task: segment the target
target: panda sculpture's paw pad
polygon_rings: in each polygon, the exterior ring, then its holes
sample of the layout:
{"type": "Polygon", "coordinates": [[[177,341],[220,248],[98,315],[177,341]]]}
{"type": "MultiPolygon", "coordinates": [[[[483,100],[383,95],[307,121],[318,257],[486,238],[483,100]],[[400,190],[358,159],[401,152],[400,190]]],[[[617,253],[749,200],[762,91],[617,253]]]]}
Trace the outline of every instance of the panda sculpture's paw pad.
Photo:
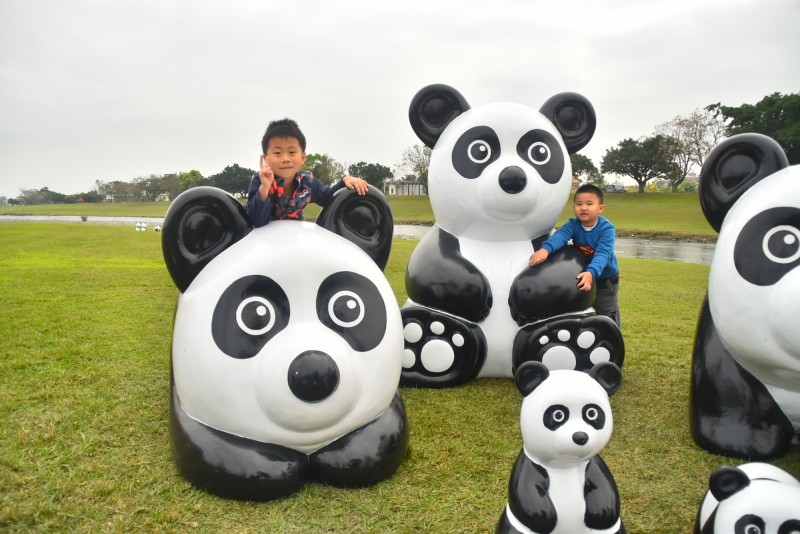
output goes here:
{"type": "Polygon", "coordinates": [[[456,385],[472,378],[477,374],[485,356],[485,343],[478,328],[455,317],[424,308],[412,307],[402,309],[404,327],[403,331],[405,344],[401,384],[406,385],[441,387],[456,385]]]}
{"type": "Polygon", "coordinates": [[[525,361],[541,361],[551,370],[563,369],[587,371],[598,363],[611,362],[621,366],[624,355],[624,348],[619,330],[615,323],[607,317],[591,315],[553,319],[538,322],[521,329],[514,343],[513,353],[514,369],[525,361]]]}

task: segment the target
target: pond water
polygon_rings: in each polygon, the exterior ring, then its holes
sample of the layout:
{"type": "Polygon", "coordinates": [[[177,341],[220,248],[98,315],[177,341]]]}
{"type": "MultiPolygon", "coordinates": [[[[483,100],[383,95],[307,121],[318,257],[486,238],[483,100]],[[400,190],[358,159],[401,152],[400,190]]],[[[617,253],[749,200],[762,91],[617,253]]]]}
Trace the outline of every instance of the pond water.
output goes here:
{"type": "MultiPolygon", "coordinates": [[[[627,237],[618,237],[616,243],[616,251],[618,256],[622,257],[655,259],[700,264],[709,264],[713,256],[714,243],[649,239],[627,237]]],[[[145,217],[112,217],[90,216],[85,223],[93,223],[127,225],[134,227],[136,223],[146,223],[150,228],[163,224],[163,218],[145,217]]],[[[85,222],[78,216],[13,216],[0,216],[0,221],[66,222],[85,222]]],[[[423,225],[395,225],[395,237],[402,239],[421,239],[431,227],[423,225]]]]}

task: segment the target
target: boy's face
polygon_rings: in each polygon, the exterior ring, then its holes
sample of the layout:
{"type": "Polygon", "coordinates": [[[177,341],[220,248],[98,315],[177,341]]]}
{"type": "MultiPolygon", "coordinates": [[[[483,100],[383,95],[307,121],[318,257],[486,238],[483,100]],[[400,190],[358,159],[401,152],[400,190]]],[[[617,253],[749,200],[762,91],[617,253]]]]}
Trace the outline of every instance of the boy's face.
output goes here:
{"type": "Polygon", "coordinates": [[[306,156],[300,145],[299,141],[293,137],[274,137],[269,140],[267,152],[265,155],[266,161],[272,170],[275,176],[285,180],[293,178],[300,170],[306,159],[306,156]]]}
{"type": "Polygon", "coordinates": [[[573,209],[576,217],[583,226],[592,226],[597,222],[599,215],[603,213],[605,206],[600,202],[599,198],[596,194],[588,192],[584,192],[575,195],[573,205],[573,209]]]}

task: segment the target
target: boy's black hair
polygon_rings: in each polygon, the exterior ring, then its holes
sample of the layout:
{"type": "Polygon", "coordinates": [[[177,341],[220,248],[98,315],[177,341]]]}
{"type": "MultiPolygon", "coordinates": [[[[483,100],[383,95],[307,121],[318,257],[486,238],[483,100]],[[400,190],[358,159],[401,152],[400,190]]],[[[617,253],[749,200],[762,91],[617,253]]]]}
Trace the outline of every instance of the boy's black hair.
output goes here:
{"type": "Polygon", "coordinates": [[[262,139],[262,153],[266,154],[268,149],[270,139],[274,137],[294,137],[299,141],[302,151],[305,152],[306,148],[306,140],[304,135],[295,121],[291,119],[287,118],[270,122],[262,139]]]}
{"type": "Polygon", "coordinates": [[[595,194],[599,199],[600,204],[604,204],[604,194],[601,188],[593,184],[587,184],[589,183],[580,185],[575,192],[575,196],[580,193],[588,193],[595,194]]]}

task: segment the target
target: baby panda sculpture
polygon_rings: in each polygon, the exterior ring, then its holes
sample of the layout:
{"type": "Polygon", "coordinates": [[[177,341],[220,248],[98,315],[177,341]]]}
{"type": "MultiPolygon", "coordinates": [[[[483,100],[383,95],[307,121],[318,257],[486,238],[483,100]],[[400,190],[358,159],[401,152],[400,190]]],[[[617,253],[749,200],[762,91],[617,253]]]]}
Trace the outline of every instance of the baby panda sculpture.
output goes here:
{"type": "Polygon", "coordinates": [[[701,309],[694,343],[690,401],[693,438],[699,446],[716,454],[755,460],[774,458],[786,453],[800,429],[800,273],[800,166],[789,166],[784,152],[774,140],[759,134],[742,134],[730,138],[715,147],[706,160],[700,176],[700,198],[703,211],[709,222],[719,233],[711,265],[707,295],[701,309]]]}
{"type": "Polygon", "coordinates": [[[709,488],[699,510],[694,530],[695,534],[790,534],[800,532],[800,482],[784,471],[772,465],[763,463],[750,463],[735,467],[722,467],[713,472],[709,480],[709,488]]]}
{"type": "Polygon", "coordinates": [[[555,252],[544,265],[528,268],[528,259],[548,236],[569,198],[573,179],[569,156],[587,144],[594,134],[596,120],[593,108],[586,98],[571,92],[552,96],[539,111],[518,104],[501,102],[472,108],[458,91],[446,85],[431,85],[420,90],[410,103],[409,118],[416,135],[432,150],[428,175],[428,191],[436,223],[415,248],[406,269],[406,290],[409,298],[402,310],[405,344],[402,385],[447,388],[484,376],[511,377],[519,364],[527,360],[543,361],[552,369],[588,370],[598,362],[612,361],[621,367],[625,349],[615,321],[592,313],[595,292],[580,292],[575,277],[584,270],[590,259],[571,245],[555,252]]]}
{"type": "Polygon", "coordinates": [[[295,221],[276,221],[255,230],[240,203],[225,192],[211,187],[196,187],[180,195],[167,211],[162,239],[165,262],[180,293],[175,314],[172,349],[171,427],[174,453],[179,472],[194,485],[224,497],[261,501],[287,496],[299,490],[307,480],[355,488],[373,484],[392,475],[403,461],[409,441],[404,403],[397,392],[403,353],[402,324],[395,296],[382,271],[390,251],[393,222],[387,201],[374,187],[363,197],[343,188],[319,216],[320,225],[295,221]]]}
{"type": "Polygon", "coordinates": [[[615,364],[608,362],[598,364],[587,373],[571,370],[550,370],[540,362],[530,361],[520,365],[515,376],[517,387],[524,396],[520,418],[524,446],[513,467],[508,488],[508,502],[496,528],[497,533],[562,533],[566,534],[593,533],[625,533],[625,528],[620,516],[620,501],[616,484],[608,468],[598,454],[611,438],[613,422],[609,398],[621,385],[621,372],[615,364]]]}

